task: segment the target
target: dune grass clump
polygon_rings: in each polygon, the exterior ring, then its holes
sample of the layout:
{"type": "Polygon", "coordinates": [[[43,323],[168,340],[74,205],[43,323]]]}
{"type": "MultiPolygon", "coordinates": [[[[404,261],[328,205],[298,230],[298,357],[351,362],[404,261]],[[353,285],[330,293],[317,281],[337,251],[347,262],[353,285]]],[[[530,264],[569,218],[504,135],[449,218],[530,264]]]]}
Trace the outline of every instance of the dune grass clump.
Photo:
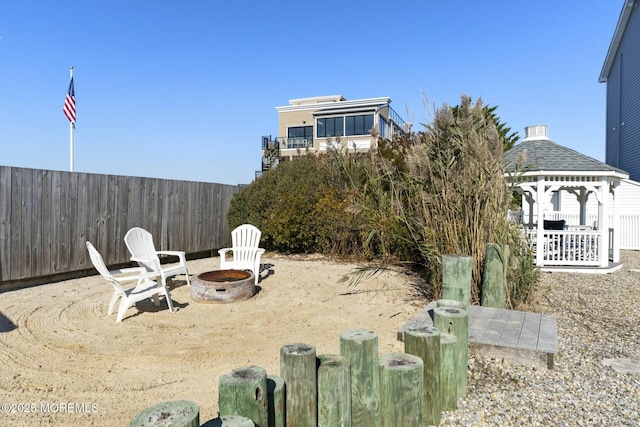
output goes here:
{"type": "MultiPolygon", "coordinates": [[[[446,254],[470,255],[473,260],[471,299],[477,305],[480,300],[486,243],[510,245],[510,266],[508,273],[508,307],[515,307],[529,298],[538,279],[531,252],[517,227],[506,219],[513,198],[504,175],[503,152],[505,140],[504,132],[499,132],[495,114],[490,115],[480,99],[473,103],[469,97],[462,96],[460,105],[454,108],[445,105],[435,110],[433,122],[424,124],[424,130],[386,140],[379,137],[377,147],[367,152],[358,152],[336,141],[335,148],[322,155],[307,155],[280,165],[264,174],[233,199],[228,218],[232,227],[243,222],[251,222],[262,230],[265,247],[283,252],[313,252],[378,261],[382,264],[400,263],[413,266],[425,279],[418,289],[428,298],[439,298],[441,294],[441,255],[446,254]]],[[[375,127],[371,134],[377,136],[375,127]]]]}

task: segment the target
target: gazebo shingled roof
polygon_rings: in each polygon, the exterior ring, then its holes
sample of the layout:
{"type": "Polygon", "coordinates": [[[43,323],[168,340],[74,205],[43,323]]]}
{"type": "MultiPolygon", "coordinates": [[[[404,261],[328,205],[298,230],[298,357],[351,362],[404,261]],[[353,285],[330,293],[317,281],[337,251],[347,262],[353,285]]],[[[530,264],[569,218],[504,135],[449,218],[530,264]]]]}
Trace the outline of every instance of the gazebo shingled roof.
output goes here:
{"type": "Polygon", "coordinates": [[[504,153],[507,171],[513,173],[515,170],[516,163],[521,154],[526,151],[526,159],[524,163],[526,172],[540,171],[573,172],[573,171],[596,172],[612,172],[629,176],[625,171],[614,167],[547,139],[536,139],[522,142],[504,153]]]}

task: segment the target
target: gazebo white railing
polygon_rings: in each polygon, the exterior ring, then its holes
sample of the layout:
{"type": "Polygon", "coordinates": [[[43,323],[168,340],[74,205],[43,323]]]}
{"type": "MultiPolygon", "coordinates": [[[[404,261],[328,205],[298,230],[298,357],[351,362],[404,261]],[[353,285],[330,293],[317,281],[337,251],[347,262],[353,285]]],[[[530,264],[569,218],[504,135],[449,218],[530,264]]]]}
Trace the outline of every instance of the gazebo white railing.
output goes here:
{"type": "MultiPolygon", "coordinates": [[[[599,258],[600,248],[602,244],[601,232],[592,230],[544,230],[542,238],[542,261],[544,266],[559,266],[563,265],[576,266],[599,266],[601,262],[599,258]]],[[[534,252],[538,253],[537,242],[537,228],[525,228],[524,230],[534,252]]],[[[607,249],[605,253],[609,256],[611,251],[607,249]]],[[[610,229],[610,237],[613,233],[613,229],[610,229]]]]}

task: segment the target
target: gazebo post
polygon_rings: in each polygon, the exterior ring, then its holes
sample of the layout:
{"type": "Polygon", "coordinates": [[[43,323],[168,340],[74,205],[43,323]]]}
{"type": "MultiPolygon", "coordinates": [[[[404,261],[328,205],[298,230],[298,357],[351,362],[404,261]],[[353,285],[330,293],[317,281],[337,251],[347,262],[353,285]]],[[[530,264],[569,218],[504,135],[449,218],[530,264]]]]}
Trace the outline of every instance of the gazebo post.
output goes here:
{"type": "Polygon", "coordinates": [[[580,224],[578,225],[586,225],[586,213],[587,203],[589,195],[589,192],[583,187],[581,187],[580,190],[579,194],[577,198],[579,203],[580,211],[580,219],[579,217],[580,224]]]}
{"type": "Polygon", "coordinates": [[[608,179],[606,176],[600,184],[599,193],[598,218],[598,225],[600,237],[600,243],[598,253],[599,267],[607,267],[609,259],[608,255],[609,243],[609,190],[608,179]]]}
{"type": "Polygon", "coordinates": [[[619,219],[620,208],[619,195],[617,190],[620,188],[620,181],[616,181],[612,183],[612,191],[614,204],[613,225],[612,223],[613,233],[613,262],[616,263],[620,262],[620,238],[615,233],[619,233],[620,227],[620,217],[619,219]]]}
{"type": "Polygon", "coordinates": [[[542,266],[544,262],[544,253],[545,249],[544,244],[544,221],[545,191],[545,176],[540,174],[537,178],[536,194],[537,222],[536,245],[536,266],[542,266]]]}

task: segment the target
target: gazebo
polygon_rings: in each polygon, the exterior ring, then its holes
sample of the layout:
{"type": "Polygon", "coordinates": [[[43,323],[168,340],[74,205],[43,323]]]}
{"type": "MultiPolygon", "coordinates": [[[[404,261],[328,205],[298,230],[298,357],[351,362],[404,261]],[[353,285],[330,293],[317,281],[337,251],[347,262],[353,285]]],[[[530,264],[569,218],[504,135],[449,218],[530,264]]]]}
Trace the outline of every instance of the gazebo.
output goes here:
{"type": "Polygon", "coordinates": [[[525,127],[526,137],[522,142],[505,153],[506,175],[509,185],[521,194],[527,208],[522,214],[523,229],[526,233],[535,252],[535,261],[542,271],[557,271],[607,273],[621,269],[619,245],[614,232],[619,228],[619,203],[616,192],[621,180],[629,177],[628,173],[555,143],[548,138],[546,125],[525,127]],[[579,224],[569,224],[562,218],[547,216],[555,192],[566,192],[575,196],[580,207],[579,224]],[[596,197],[598,209],[598,220],[592,224],[586,224],[586,210],[589,197],[596,197]]]}

